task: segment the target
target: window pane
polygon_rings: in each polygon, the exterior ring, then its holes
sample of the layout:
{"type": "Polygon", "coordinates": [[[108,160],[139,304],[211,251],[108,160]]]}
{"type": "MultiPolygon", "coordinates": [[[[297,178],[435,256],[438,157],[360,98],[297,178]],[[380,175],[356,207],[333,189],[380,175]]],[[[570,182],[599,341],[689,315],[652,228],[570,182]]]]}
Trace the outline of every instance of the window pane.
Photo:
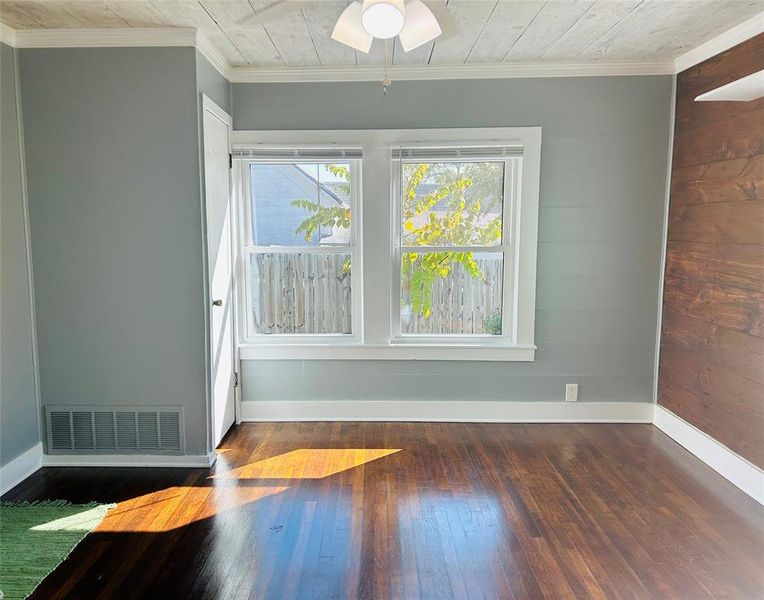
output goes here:
{"type": "Polygon", "coordinates": [[[503,192],[504,186],[504,161],[483,161],[479,162],[402,163],[401,202],[401,237],[403,246],[458,246],[475,245],[488,246],[501,245],[503,192]]]}
{"type": "Polygon", "coordinates": [[[414,253],[404,251],[402,255],[401,274],[401,333],[435,335],[439,334],[454,335],[465,334],[502,335],[502,281],[503,253],[453,252],[436,252],[414,253]]]}
{"type": "Polygon", "coordinates": [[[250,172],[252,207],[251,211],[253,244],[261,246],[321,246],[348,245],[350,241],[350,163],[250,163],[250,172]]]}
{"type": "Polygon", "coordinates": [[[348,253],[315,254],[309,253],[269,253],[250,255],[254,330],[258,334],[350,334],[352,327],[352,303],[350,261],[352,256],[348,253]]]}

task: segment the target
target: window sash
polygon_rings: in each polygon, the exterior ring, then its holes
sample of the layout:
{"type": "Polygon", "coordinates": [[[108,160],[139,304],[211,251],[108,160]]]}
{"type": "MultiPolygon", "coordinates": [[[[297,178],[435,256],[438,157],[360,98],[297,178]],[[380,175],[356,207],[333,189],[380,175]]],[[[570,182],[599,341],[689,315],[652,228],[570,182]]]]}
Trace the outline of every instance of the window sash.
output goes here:
{"type": "MultiPolygon", "coordinates": [[[[362,160],[336,154],[310,157],[302,154],[289,157],[275,153],[259,155],[255,158],[243,155],[247,150],[238,149],[235,155],[239,174],[240,196],[242,200],[240,208],[241,219],[240,236],[244,243],[244,253],[240,271],[244,285],[244,305],[246,312],[243,325],[243,342],[261,345],[320,343],[360,343],[363,319],[362,257],[359,243],[362,224],[361,218],[362,160]],[[351,210],[350,243],[325,246],[261,246],[253,244],[252,217],[252,185],[250,164],[325,164],[333,161],[349,163],[351,178],[351,210]],[[351,295],[352,326],[350,334],[340,333],[305,334],[299,333],[257,333],[254,319],[253,283],[250,261],[251,254],[340,254],[350,254],[353,267],[351,295]]],[[[290,147],[292,151],[299,152],[306,146],[290,147]]],[[[287,147],[278,146],[279,150],[286,151],[287,147]]]]}
{"type": "MultiPolygon", "coordinates": [[[[392,211],[392,247],[393,267],[391,287],[391,339],[393,343],[483,344],[490,340],[499,345],[516,344],[516,298],[517,286],[515,281],[516,265],[516,244],[515,240],[519,213],[519,176],[522,166],[521,152],[499,157],[480,158],[473,156],[455,158],[437,156],[430,160],[425,152],[414,158],[395,158],[395,147],[391,155],[393,184],[392,211]],[[474,245],[454,246],[404,246],[402,239],[402,167],[404,163],[429,164],[443,162],[504,162],[504,173],[502,207],[502,244],[493,246],[474,245]],[[503,258],[501,315],[502,319],[502,331],[500,335],[447,333],[434,335],[430,334],[403,333],[401,323],[401,262],[403,253],[417,253],[440,252],[478,252],[501,253],[503,258]]],[[[459,150],[460,144],[449,144],[442,147],[459,150]]]]}

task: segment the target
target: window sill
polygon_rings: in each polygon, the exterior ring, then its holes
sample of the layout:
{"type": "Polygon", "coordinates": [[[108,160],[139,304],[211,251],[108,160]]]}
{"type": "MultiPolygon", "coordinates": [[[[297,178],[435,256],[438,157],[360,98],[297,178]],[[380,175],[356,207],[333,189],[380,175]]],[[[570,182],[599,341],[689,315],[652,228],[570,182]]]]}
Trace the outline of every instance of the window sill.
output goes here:
{"type": "Polygon", "coordinates": [[[245,360],[421,360],[534,362],[536,346],[488,346],[449,344],[445,345],[404,343],[397,343],[380,345],[362,344],[347,344],[313,343],[311,344],[279,344],[259,345],[247,344],[239,346],[240,359],[245,360]]]}

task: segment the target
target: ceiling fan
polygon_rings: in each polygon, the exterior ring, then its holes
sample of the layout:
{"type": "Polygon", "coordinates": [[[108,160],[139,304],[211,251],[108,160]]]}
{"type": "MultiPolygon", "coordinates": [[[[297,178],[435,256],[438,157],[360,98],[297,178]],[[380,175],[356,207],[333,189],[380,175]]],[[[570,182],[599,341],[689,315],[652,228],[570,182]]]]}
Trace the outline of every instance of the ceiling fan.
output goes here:
{"type": "Polygon", "coordinates": [[[408,52],[439,37],[442,32],[441,26],[432,11],[420,0],[366,0],[360,1],[354,0],[345,9],[337,21],[331,36],[334,40],[365,53],[369,52],[374,38],[386,40],[398,36],[403,50],[408,52]]]}
{"type": "MultiPolygon", "coordinates": [[[[408,52],[440,37],[444,29],[455,30],[452,17],[445,8],[445,2],[431,0],[428,5],[421,0],[354,0],[342,11],[330,36],[336,41],[364,53],[369,53],[374,39],[385,40],[385,70],[382,82],[385,95],[391,82],[387,75],[388,49],[387,41],[398,36],[402,50],[408,52]]],[[[272,19],[278,19],[281,15],[298,8],[301,3],[291,0],[277,0],[264,8],[237,21],[241,25],[263,25],[272,19]]],[[[443,37],[451,37],[450,33],[443,37]]]]}
{"type": "MultiPolygon", "coordinates": [[[[442,3],[430,1],[430,7],[421,0],[353,0],[342,12],[335,25],[331,37],[337,41],[365,53],[369,53],[373,39],[389,39],[399,36],[402,48],[406,53],[441,36],[443,29],[453,28],[452,19],[442,3]]],[[[300,7],[300,3],[288,0],[276,0],[263,9],[245,16],[236,22],[240,25],[250,25],[264,24],[300,7]]]]}

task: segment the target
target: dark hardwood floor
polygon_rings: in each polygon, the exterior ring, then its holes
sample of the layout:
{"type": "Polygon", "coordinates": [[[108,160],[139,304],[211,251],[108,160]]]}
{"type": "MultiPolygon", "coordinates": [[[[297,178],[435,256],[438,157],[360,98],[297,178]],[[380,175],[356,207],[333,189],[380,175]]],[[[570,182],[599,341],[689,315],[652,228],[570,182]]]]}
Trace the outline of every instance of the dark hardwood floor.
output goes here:
{"type": "Polygon", "coordinates": [[[758,599],[764,597],[764,509],[651,425],[538,425],[378,423],[283,423],[243,425],[228,434],[214,469],[46,468],[4,496],[6,500],[66,499],[76,502],[98,501],[118,503],[103,522],[37,590],[35,599],[74,598],[312,598],[457,598],[607,598],[758,599]]]}

